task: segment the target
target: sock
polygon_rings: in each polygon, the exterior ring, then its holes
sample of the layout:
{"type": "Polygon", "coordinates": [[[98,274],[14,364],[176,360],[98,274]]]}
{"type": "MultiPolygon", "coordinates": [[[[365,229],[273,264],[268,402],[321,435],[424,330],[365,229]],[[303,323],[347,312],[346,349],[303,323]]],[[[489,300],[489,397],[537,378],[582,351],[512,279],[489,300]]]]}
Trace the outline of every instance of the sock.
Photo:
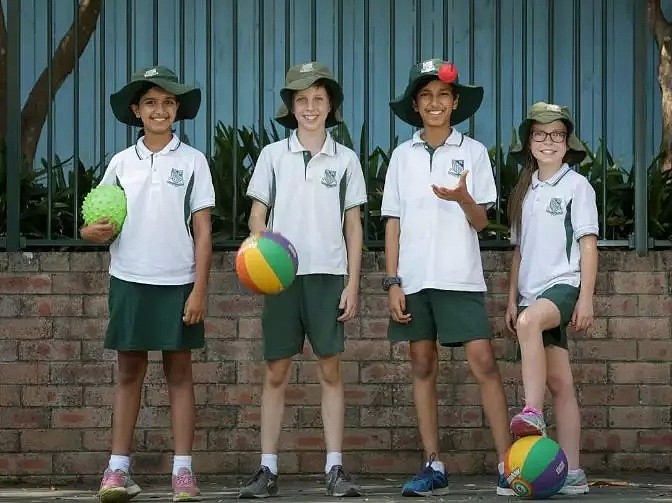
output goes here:
{"type": "Polygon", "coordinates": [[[278,454],[261,454],[261,465],[267,467],[274,475],[278,475],[278,454]]]}
{"type": "Polygon", "coordinates": [[[328,452],[326,458],[325,473],[329,473],[333,466],[342,466],[342,452],[328,452]]]}
{"type": "Polygon", "coordinates": [[[575,469],[569,469],[568,472],[568,476],[569,474],[574,475],[578,475],[581,471],[580,467],[575,469]]]}
{"type": "Polygon", "coordinates": [[[435,460],[428,463],[429,465],[433,470],[441,472],[441,473],[445,474],[445,466],[443,462],[436,460],[435,460]]]}
{"type": "Polygon", "coordinates": [[[192,456],[184,455],[175,455],[173,459],[173,466],[172,475],[177,476],[180,468],[188,468],[191,472],[192,466],[192,456]]]}
{"type": "Polygon", "coordinates": [[[110,457],[108,468],[113,471],[118,470],[128,473],[130,464],[130,457],[123,455],[114,455],[113,453],[110,457]]]}
{"type": "Polygon", "coordinates": [[[503,475],[504,473],[504,462],[499,462],[498,465],[498,471],[500,475],[503,475]]]}

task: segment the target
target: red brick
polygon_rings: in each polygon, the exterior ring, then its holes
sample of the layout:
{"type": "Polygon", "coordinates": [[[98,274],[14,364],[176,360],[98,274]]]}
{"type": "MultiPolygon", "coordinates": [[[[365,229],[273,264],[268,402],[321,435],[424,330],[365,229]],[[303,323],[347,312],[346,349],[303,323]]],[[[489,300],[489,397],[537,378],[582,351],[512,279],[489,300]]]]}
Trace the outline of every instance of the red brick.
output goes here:
{"type": "Polygon", "coordinates": [[[672,434],[669,429],[657,430],[640,431],[637,446],[640,449],[634,448],[630,450],[634,451],[638,450],[645,451],[650,451],[669,452],[672,448],[672,434]]]}
{"type": "MultiPolygon", "coordinates": [[[[107,465],[109,458],[109,452],[71,452],[55,453],[53,456],[53,463],[54,469],[53,473],[70,475],[74,474],[83,475],[92,475],[99,476],[107,465]]],[[[134,469],[137,464],[135,455],[133,461],[134,469]]]]}
{"type": "Polygon", "coordinates": [[[638,348],[638,354],[639,360],[652,361],[659,361],[667,364],[672,358],[672,341],[666,340],[665,341],[661,340],[641,340],[637,342],[638,348]]]}
{"type": "Polygon", "coordinates": [[[603,339],[608,337],[608,318],[595,318],[592,325],[589,329],[578,332],[574,330],[571,325],[567,327],[567,336],[571,343],[572,340],[587,339],[603,339]]]}
{"type": "Polygon", "coordinates": [[[631,406],[629,407],[609,407],[609,426],[615,428],[623,428],[636,426],[638,428],[661,428],[669,426],[670,418],[670,412],[669,407],[647,407],[631,406]]]}
{"type": "Polygon", "coordinates": [[[85,295],[83,302],[83,315],[93,317],[108,317],[109,314],[108,309],[108,299],[107,295],[85,295]]]}
{"type": "Polygon", "coordinates": [[[45,386],[27,386],[23,387],[22,402],[24,406],[41,406],[45,407],[64,406],[82,406],[82,389],[78,386],[59,386],[47,385],[45,386]]]}
{"type": "Polygon", "coordinates": [[[450,427],[440,430],[440,444],[443,451],[451,450],[474,451],[485,451],[489,452],[495,450],[492,434],[490,429],[486,427],[480,428],[472,428],[456,429],[450,427]]]}
{"type": "MultiPolygon", "coordinates": [[[[639,403],[644,406],[669,405],[672,401],[672,386],[668,384],[664,385],[658,385],[646,384],[648,385],[641,386],[639,392],[639,403]]],[[[632,403],[637,403],[633,401],[632,403]]]]}
{"type": "Polygon", "coordinates": [[[107,320],[96,318],[55,318],[53,322],[53,337],[59,339],[73,339],[77,340],[88,339],[95,339],[95,344],[102,346],[102,341],[107,323],[107,320]]]}
{"type": "Polygon", "coordinates": [[[367,318],[383,318],[389,316],[388,300],[387,295],[367,295],[361,297],[360,304],[360,315],[367,318]]]}
{"type": "Polygon", "coordinates": [[[216,295],[211,295],[208,299],[208,314],[211,316],[236,317],[258,316],[261,314],[262,302],[261,296],[241,295],[230,296],[216,295]]]}
{"type": "MultiPolygon", "coordinates": [[[[153,429],[155,428],[146,431],[145,442],[142,449],[155,452],[159,452],[174,451],[174,447],[171,429],[153,429]]],[[[207,449],[207,430],[197,428],[194,433],[193,451],[203,451],[207,449]]]]}
{"type": "Polygon", "coordinates": [[[0,476],[8,476],[15,477],[25,475],[48,475],[52,473],[52,454],[16,453],[8,453],[0,456],[0,476]]]}
{"type": "Polygon", "coordinates": [[[321,402],[321,384],[289,384],[286,391],[285,403],[289,405],[319,405],[321,402]]]}
{"type": "Polygon", "coordinates": [[[603,271],[652,271],[659,270],[660,266],[660,260],[657,253],[642,255],[641,256],[631,251],[627,251],[601,250],[599,254],[599,268],[603,271]]]}
{"type": "Polygon", "coordinates": [[[205,322],[205,328],[206,340],[213,339],[235,339],[237,336],[236,320],[221,318],[206,317],[205,322]]]}
{"type": "Polygon", "coordinates": [[[668,454],[662,454],[658,452],[642,453],[632,452],[634,453],[618,453],[610,454],[608,458],[608,467],[615,472],[633,470],[634,466],[638,472],[646,470],[655,471],[669,472],[672,465],[672,457],[668,454]]]}
{"type": "Polygon", "coordinates": [[[233,428],[236,424],[237,411],[232,407],[205,406],[196,408],[196,424],[198,428],[233,428]]]}
{"type": "Polygon", "coordinates": [[[383,385],[363,385],[351,384],[345,387],[345,398],[346,406],[364,405],[379,406],[392,405],[392,390],[389,386],[383,385]]]}
{"type": "Polygon", "coordinates": [[[37,428],[45,428],[49,426],[49,418],[48,409],[43,407],[4,407],[0,409],[0,428],[11,429],[17,428],[27,430],[37,428]]]}
{"type": "MultiPolygon", "coordinates": [[[[308,428],[323,428],[321,408],[319,404],[318,405],[297,407],[298,413],[297,425],[299,429],[308,428]]],[[[360,428],[360,419],[359,408],[355,407],[346,407],[344,417],[344,424],[346,428],[360,428]]]]}
{"type": "Polygon", "coordinates": [[[663,365],[654,363],[639,362],[635,363],[609,363],[609,376],[611,382],[628,384],[651,383],[665,384],[670,382],[670,368],[668,363],[663,365]]]}
{"type": "Polygon", "coordinates": [[[203,363],[194,363],[192,366],[193,378],[195,383],[216,384],[236,383],[236,362],[205,362],[203,363]]]}
{"type": "Polygon", "coordinates": [[[10,339],[14,340],[21,339],[42,339],[50,336],[52,325],[51,319],[45,318],[4,318],[0,323],[0,339],[10,339]]]}
{"type": "Polygon", "coordinates": [[[235,273],[233,272],[221,272],[215,271],[210,273],[208,294],[237,294],[241,292],[241,285],[235,273]]]}
{"type": "MultiPolygon", "coordinates": [[[[168,453],[146,452],[136,452],[132,459],[134,475],[151,474],[164,476],[172,470],[172,454],[168,453]]],[[[196,471],[199,468],[194,467],[196,471]]],[[[194,461],[199,458],[197,456],[194,461]]]]}
{"type": "Polygon", "coordinates": [[[0,365],[0,381],[4,384],[42,384],[48,381],[49,368],[47,363],[31,362],[33,363],[13,362],[5,362],[0,365]]]}
{"type": "Polygon", "coordinates": [[[412,427],[416,426],[416,416],[414,407],[409,406],[405,407],[361,407],[361,427],[412,427]]]}
{"type": "Polygon", "coordinates": [[[628,294],[632,293],[639,294],[662,294],[666,293],[668,288],[667,275],[665,272],[625,272],[615,271],[611,273],[613,285],[614,293],[619,294],[623,293],[628,294]]]}
{"type": "Polygon", "coordinates": [[[581,451],[594,452],[609,452],[636,451],[638,447],[637,431],[632,429],[616,429],[612,428],[606,429],[597,429],[587,428],[582,430],[581,447],[581,451]]]}
{"type": "Polygon", "coordinates": [[[610,340],[579,340],[573,345],[572,352],[572,356],[583,361],[600,361],[604,360],[617,361],[630,361],[637,360],[637,343],[633,340],[621,340],[617,342],[610,340]]]}
{"type": "Polygon", "coordinates": [[[580,408],[581,424],[583,428],[590,428],[607,427],[608,419],[607,408],[600,406],[593,406],[591,407],[585,406],[580,408]]]}
{"type": "Polygon", "coordinates": [[[217,451],[199,452],[195,454],[193,462],[194,470],[200,474],[212,474],[216,475],[223,474],[239,474],[238,466],[236,457],[231,455],[231,453],[223,450],[215,450],[217,451]]]}
{"type": "MultiPolygon", "coordinates": [[[[97,429],[81,430],[83,451],[109,451],[111,447],[111,428],[95,428],[97,429]]],[[[134,450],[138,450],[139,447],[144,447],[143,443],[136,440],[139,438],[143,438],[145,434],[145,430],[136,429],[134,432],[134,437],[133,446],[134,450]]]]}
{"type": "Polygon", "coordinates": [[[91,271],[98,272],[103,270],[103,255],[108,255],[105,253],[87,251],[89,252],[75,252],[70,254],[70,271],[91,271]]]}
{"type": "Polygon", "coordinates": [[[649,316],[653,317],[662,316],[672,316],[672,298],[667,295],[640,295],[638,302],[638,310],[637,314],[640,316],[649,316]]]}
{"type": "Polygon", "coordinates": [[[19,431],[13,430],[4,430],[0,429],[0,453],[16,452],[20,452],[19,443],[19,431]]]}
{"type": "Polygon", "coordinates": [[[46,274],[35,274],[17,275],[0,273],[0,294],[18,294],[41,293],[50,293],[52,284],[50,276],[46,274]]]}
{"type": "Polygon", "coordinates": [[[361,382],[365,384],[390,383],[405,383],[410,381],[410,363],[397,363],[377,362],[373,363],[363,362],[361,365],[361,382]]]}
{"type": "Polygon", "coordinates": [[[371,293],[380,295],[382,291],[382,280],[386,275],[382,272],[367,272],[362,274],[360,284],[361,292],[365,294],[371,293]]]}
{"type": "Polygon", "coordinates": [[[22,298],[17,295],[4,295],[0,297],[0,317],[19,317],[24,316],[23,309],[22,298]]]}
{"type": "Polygon", "coordinates": [[[489,294],[485,300],[485,304],[486,312],[488,316],[493,317],[501,316],[505,313],[508,306],[508,295],[502,294],[489,294]]]}
{"type": "Polygon", "coordinates": [[[262,329],[261,318],[238,318],[238,338],[243,339],[260,339],[262,335],[262,329]]]}
{"type": "Polygon", "coordinates": [[[21,360],[38,360],[61,361],[66,361],[79,360],[81,353],[81,342],[77,341],[64,341],[52,340],[34,341],[23,341],[20,343],[19,352],[21,360]]]}
{"type": "MultiPolygon", "coordinates": [[[[257,428],[260,426],[261,410],[260,406],[240,406],[238,409],[237,426],[240,428],[257,428]]],[[[296,427],[298,420],[298,409],[294,407],[285,407],[282,424],[284,428],[289,428],[296,427]]]]}
{"type": "Polygon", "coordinates": [[[262,357],[262,345],[260,340],[246,339],[248,340],[236,340],[234,341],[221,339],[211,339],[206,341],[207,353],[207,359],[213,361],[232,360],[236,361],[255,360],[260,360],[262,357]]]}
{"type": "Polygon", "coordinates": [[[22,432],[20,443],[23,452],[58,451],[70,451],[82,449],[82,437],[81,432],[72,430],[54,429],[39,430],[31,429],[32,430],[22,432]]]}
{"type": "Polygon", "coordinates": [[[232,430],[209,430],[208,433],[207,445],[210,450],[239,451],[251,451],[257,453],[261,450],[260,437],[260,432],[255,429],[247,429],[237,428],[232,430]]]}
{"type": "Polygon", "coordinates": [[[362,467],[361,472],[372,474],[401,474],[406,475],[417,472],[418,468],[423,463],[423,457],[417,448],[409,451],[396,451],[393,456],[388,452],[364,452],[361,454],[362,462],[362,467]]]}
{"type": "Polygon", "coordinates": [[[18,385],[4,385],[0,384],[0,407],[18,406],[21,405],[21,392],[22,386],[18,385]]]}
{"type": "Polygon", "coordinates": [[[18,343],[14,340],[0,340],[0,362],[5,362],[16,361],[18,358],[18,343]]]}
{"type": "MultiPolygon", "coordinates": [[[[147,384],[144,388],[144,399],[143,404],[151,407],[162,406],[169,406],[168,387],[164,384],[147,384]]],[[[195,400],[197,405],[207,403],[207,385],[203,384],[195,384],[194,387],[195,400]]]]}
{"type": "Polygon", "coordinates": [[[57,384],[108,384],[112,382],[112,371],[113,365],[108,363],[78,363],[77,364],[69,363],[70,364],[54,363],[50,364],[50,382],[57,384]]]}
{"type": "Polygon", "coordinates": [[[633,385],[589,384],[581,384],[578,389],[578,396],[580,404],[585,406],[590,405],[627,405],[638,402],[639,388],[637,385],[633,385]]]}
{"type": "Polygon", "coordinates": [[[259,384],[263,383],[265,364],[264,362],[237,362],[237,383],[242,384],[259,384]]]}
{"type": "Polygon", "coordinates": [[[479,406],[474,406],[448,407],[440,406],[438,410],[438,415],[439,427],[453,428],[466,427],[480,427],[484,425],[484,418],[482,408],[479,406]]]}
{"type": "Polygon", "coordinates": [[[485,279],[488,292],[494,294],[508,294],[509,280],[509,276],[508,272],[501,272],[489,271],[484,274],[485,279]]]}
{"type": "Polygon", "coordinates": [[[86,428],[111,427],[111,409],[91,408],[83,407],[81,408],[74,408],[54,409],[52,413],[52,427],[57,428],[86,428]]]}
{"type": "Polygon", "coordinates": [[[79,316],[83,315],[83,299],[81,296],[69,295],[41,295],[39,296],[25,297],[22,312],[24,316],[58,317],[79,316]]]}
{"type": "MultiPolygon", "coordinates": [[[[302,361],[298,363],[298,383],[318,383],[318,364],[314,361],[302,361]]],[[[359,367],[357,362],[341,362],[341,379],[344,384],[355,383],[359,382],[359,367]]],[[[363,377],[361,382],[364,382],[363,377]]]]}
{"type": "MultiPolygon", "coordinates": [[[[137,426],[139,428],[171,428],[170,407],[141,407],[138,417],[137,426]]],[[[202,423],[197,423],[197,427],[202,427],[202,423]]]]}
{"type": "Polygon", "coordinates": [[[377,318],[370,318],[366,317],[361,319],[361,326],[360,330],[362,339],[386,339],[389,322],[389,317],[377,318]]]}
{"type": "Polygon", "coordinates": [[[389,360],[391,353],[390,344],[388,341],[380,340],[347,340],[345,352],[342,357],[343,360],[352,361],[389,360]]]}
{"type": "Polygon", "coordinates": [[[101,386],[85,386],[83,396],[83,405],[87,407],[107,407],[112,406],[113,402],[115,389],[112,385],[101,386]]]}
{"type": "Polygon", "coordinates": [[[573,363],[572,368],[575,383],[602,383],[607,381],[607,364],[598,363],[582,363],[584,364],[573,363]]]}
{"type": "Polygon", "coordinates": [[[52,292],[59,294],[104,294],[108,292],[109,278],[109,274],[98,272],[81,273],[69,272],[67,273],[56,273],[52,274],[52,292]]]}
{"type": "Polygon", "coordinates": [[[638,299],[636,295],[610,295],[606,296],[602,295],[596,295],[594,298],[594,308],[595,316],[599,317],[606,316],[638,316],[638,299]]]}
{"type": "Polygon", "coordinates": [[[67,271],[70,269],[70,253],[64,252],[46,252],[39,255],[40,270],[44,272],[67,271]]]}
{"type": "Polygon", "coordinates": [[[656,318],[636,317],[634,318],[612,318],[608,320],[609,325],[608,327],[610,336],[614,338],[629,339],[666,339],[670,337],[670,318],[656,318]]]}

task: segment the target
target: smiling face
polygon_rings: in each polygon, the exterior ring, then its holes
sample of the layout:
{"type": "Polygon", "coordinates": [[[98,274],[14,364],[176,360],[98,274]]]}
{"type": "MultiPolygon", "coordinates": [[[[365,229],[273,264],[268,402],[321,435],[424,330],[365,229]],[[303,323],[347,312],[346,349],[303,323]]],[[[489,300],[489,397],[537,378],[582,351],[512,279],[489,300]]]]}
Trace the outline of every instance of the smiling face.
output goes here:
{"type": "Polygon", "coordinates": [[[567,142],[567,128],[564,122],[560,120],[557,120],[547,124],[535,123],[530,127],[529,148],[532,155],[537,161],[540,166],[545,165],[555,167],[559,167],[562,163],[568,149],[567,142]]]}
{"type": "Polygon", "coordinates": [[[299,129],[314,132],[324,129],[328,115],[331,110],[331,102],[329,94],[327,90],[324,86],[318,84],[294,93],[292,99],[292,111],[297,121],[299,129]]]}
{"type": "Polygon", "coordinates": [[[425,128],[437,128],[450,127],[450,120],[452,112],[458,107],[458,99],[455,95],[452,85],[436,79],[430,81],[419,89],[416,93],[413,103],[414,109],[420,114],[425,128]]]}
{"type": "Polygon", "coordinates": [[[142,120],[144,130],[146,134],[159,135],[172,134],[172,126],[175,120],[179,105],[176,96],[158,87],[153,87],[140,97],[138,104],[132,104],[131,109],[136,116],[142,120]]]}

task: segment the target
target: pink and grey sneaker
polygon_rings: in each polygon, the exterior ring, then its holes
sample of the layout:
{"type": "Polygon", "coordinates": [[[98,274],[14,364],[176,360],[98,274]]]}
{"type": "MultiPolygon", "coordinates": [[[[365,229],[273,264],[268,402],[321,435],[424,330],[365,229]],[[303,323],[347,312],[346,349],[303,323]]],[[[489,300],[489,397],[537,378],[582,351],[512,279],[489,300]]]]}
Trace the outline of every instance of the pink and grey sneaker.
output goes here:
{"type": "Polygon", "coordinates": [[[200,491],[198,487],[194,476],[191,470],[185,467],[183,467],[178,470],[178,474],[172,476],[173,500],[175,502],[185,502],[200,501],[200,491]]]}
{"type": "Polygon", "coordinates": [[[140,487],[132,481],[129,475],[125,472],[121,470],[110,470],[109,468],[105,470],[98,494],[98,497],[101,503],[125,503],[141,492],[140,487]]]}
{"type": "Polygon", "coordinates": [[[546,436],[547,432],[546,424],[544,420],[543,413],[537,409],[529,407],[525,407],[521,412],[513,417],[510,424],[510,431],[513,437],[518,438],[537,435],[546,436]]]}

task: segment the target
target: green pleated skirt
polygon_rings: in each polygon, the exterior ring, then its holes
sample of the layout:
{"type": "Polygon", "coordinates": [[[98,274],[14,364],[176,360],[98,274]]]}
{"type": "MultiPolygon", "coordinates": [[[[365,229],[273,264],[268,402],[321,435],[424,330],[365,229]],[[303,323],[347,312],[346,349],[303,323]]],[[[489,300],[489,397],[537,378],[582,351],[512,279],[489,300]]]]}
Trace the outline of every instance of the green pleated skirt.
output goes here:
{"type": "Polygon", "coordinates": [[[189,325],[184,324],[182,319],[186,300],[193,289],[193,284],[165,286],[128,282],[111,276],[108,299],[109,321],[104,343],[104,348],[122,351],[183,350],[195,349],[204,347],[204,323],[189,325]]]}

